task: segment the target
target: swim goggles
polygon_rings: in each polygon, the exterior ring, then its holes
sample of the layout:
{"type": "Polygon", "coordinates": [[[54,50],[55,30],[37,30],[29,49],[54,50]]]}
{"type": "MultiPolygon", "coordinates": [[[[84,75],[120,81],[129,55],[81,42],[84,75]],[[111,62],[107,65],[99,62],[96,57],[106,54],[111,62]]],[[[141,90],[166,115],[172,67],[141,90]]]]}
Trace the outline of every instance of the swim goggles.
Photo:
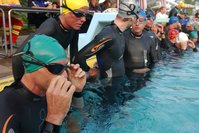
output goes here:
{"type": "Polygon", "coordinates": [[[132,19],[136,24],[137,22],[140,23],[145,23],[147,21],[145,20],[147,19],[143,18],[137,17],[139,18],[132,19]]]}
{"type": "Polygon", "coordinates": [[[88,13],[83,12],[78,10],[73,10],[69,8],[66,4],[64,4],[61,6],[60,7],[67,9],[72,12],[75,16],[79,18],[82,17],[86,17],[88,13]]]}

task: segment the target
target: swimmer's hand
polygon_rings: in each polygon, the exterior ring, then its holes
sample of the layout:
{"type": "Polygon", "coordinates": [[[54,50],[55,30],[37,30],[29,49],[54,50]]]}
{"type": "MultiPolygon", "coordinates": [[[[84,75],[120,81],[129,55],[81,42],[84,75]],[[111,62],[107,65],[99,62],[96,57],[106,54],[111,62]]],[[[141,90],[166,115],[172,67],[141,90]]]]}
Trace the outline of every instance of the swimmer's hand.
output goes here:
{"type": "Polygon", "coordinates": [[[64,119],[67,114],[71,104],[73,93],[74,93],[76,89],[74,85],[72,85],[72,83],[65,78],[61,76],[57,76],[56,78],[52,79],[52,80],[48,88],[46,93],[47,105],[47,114],[46,121],[50,122],[51,123],[57,125],[61,125],[64,119]]]}
{"type": "Polygon", "coordinates": [[[133,69],[133,72],[138,73],[145,73],[151,70],[148,68],[141,68],[139,69],[133,69]]]}
{"type": "Polygon", "coordinates": [[[86,75],[84,71],[80,68],[79,64],[71,64],[69,68],[67,68],[67,71],[66,69],[68,76],[68,80],[72,82],[71,83],[76,87],[76,92],[82,92],[84,86],[86,82],[86,75]]]}
{"type": "Polygon", "coordinates": [[[196,47],[193,41],[189,40],[188,41],[188,46],[192,47],[190,48],[195,48],[196,47]]]}

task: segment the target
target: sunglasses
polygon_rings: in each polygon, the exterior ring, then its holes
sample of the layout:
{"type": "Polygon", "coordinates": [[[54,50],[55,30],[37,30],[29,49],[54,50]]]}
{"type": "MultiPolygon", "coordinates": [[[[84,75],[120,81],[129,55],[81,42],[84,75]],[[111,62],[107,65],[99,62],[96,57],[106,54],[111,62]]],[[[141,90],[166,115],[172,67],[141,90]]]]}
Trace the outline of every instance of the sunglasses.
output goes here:
{"type": "Polygon", "coordinates": [[[81,17],[85,17],[89,14],[78,10],[73,10],[68,7],[69,6],[62,4],[64,5],[60,6],[61,7],[67,9],[72,12],[75,16],[79,18],[81,17]]]}
{"type": "Polygon", "coordinates": [[[136,18],[138,19],[134,18],[133,21],[133,22],[138,23],[136,22],[141,23],[145,23],[146,21],[146,19],[144,18],[136,18]]]}
{"type": "Polygon", "coordinates": [[[25,56],[31,59],[33,61],[27,60],[22,58],[23,61],[31,64],[42,66],[48,69],[48,71],[55,75],[59,75],[64,72],[65,69],[70,67],[67,65],[68,64],[64,65],[56,63],[46,64],[31,56],[23,52],[19,52],[21,53],[18,53],[12,56],[25,56]]]}

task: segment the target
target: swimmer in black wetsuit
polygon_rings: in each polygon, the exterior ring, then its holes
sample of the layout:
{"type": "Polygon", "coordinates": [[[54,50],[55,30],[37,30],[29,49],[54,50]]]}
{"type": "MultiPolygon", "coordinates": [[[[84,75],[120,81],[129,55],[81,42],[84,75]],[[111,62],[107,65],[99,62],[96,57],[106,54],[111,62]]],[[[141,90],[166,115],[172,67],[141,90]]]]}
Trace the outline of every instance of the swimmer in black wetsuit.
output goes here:
{"type": "Polygon", "coordinates": [[[77,58],[76,57],[75,63],[80,63],[81,67],[88,72],[91,77],[93,69],[88,67],[86,63],[86,59],[90,56],[85,56],[89,54],[91,55],[96,54],[97,58],[97,62],[100,70],[100,78],[107,78],[124,76],[125,74],[124,64],[123,59],[123,54],[125,47],[125,42],[123,34],[123,31],[130,26],[132,22],[132,18],[136,17],[137,7],[138,6],[134,4],[134,0],[124,0],[120,1],[119,11],[115,19],[112,23],[108,25],[95,37],[93,41],[92,41],[81,50],[80,51],[77,58]],[[105,38],[110,38],[110,40],[106,42],[101,46],[92,52],[91,53],[92,49],[93,48],[97,47],[102,44],[97,43],[99,42],[105,38]]]}
{"type": "Polygon", "coordinates": [[[153,10],[151,8],[147,8],[145,12],[146,16],[146,22],[144,30],[144,32],[146,32],[150,35],[148,35],[153,41],[154,45],[156,45],[156,50],[157,52],[155,53],[159,54],[156,56],[160,58],[161,56],[161,49],[159,48],[161,45],[161,43],[156,35],[152,30],[152,26],[154,25],[154,20],[155,22],[156,17],[153,10]]]}
{"type": "MultiPolygon", "coordinates": [[[[23,51],[23,47],[27,42],[30,39],[36,34],[44,34],[50,36],[54,38],[61,44],[64,49],[67,49],[70,44],[70,62],[73,62],[73,58],[77,55],[78,51],[78,39],[79,33],[78,33],[80,29],[82,24],[86,21],[86,14],[84,14],[88,12],[88,1],[86,0],[77,0],[79,1],[73,0],[63,0],[63,7],[62,14],[57,18],[50,18],[43,22],[33,35],[30,35],[22,45],[16,52],[17,53],[21,52],[22,49],[23,51]],[[79,10],[75,12],[70,11],[73,10],[79,10]],[[66,6],[70,5],[70,7],[66,6]]],[[[12,62],[12,67],[13,71],[14,79],[19,81],[23,75],[24,71],[21,58],[19,57],[13,57],[12,62]],[[20,67],[20,72],[19,70],[20,67]]]]}
{"type": "Polygon", "coordinates": [[[0,114],[0,132],[5,133],[59,133],[59,128],[67,113],[70,107],[71,102],[74,91],[81,92],[86,81],[85,72],[77,65],[71,64],[68,68],[67,65],[66,52],[56,40],[48,36],[44,35],[37,35],[30,40],[24,47],[23,51],[14,56],[21,56],[23,60],[23,64],[25,68],[26,73],[22,77],[21,81],[16,81],[11,85],[5,88],[0,94],[0,107],[1,105],[0,114]],[[65,71],[66,66],[68,71],[65,71]]]}
{"type": "Polygon", "coordinates": [[[175,29],[171,29],[168,33],[168,47],[166,51],[167,51],[167,53],[171,54],[169,55],[179,56],[183,55],[186,50],[187,50],[188,46],[192,48],[193,52],[197,52],[197,49],[193,41],[188,39],[188,37],[184,32],[180,32],[180,33],[175,29]]]}
{"type": "Polygon", "coordinates": [[[180,1],[177,6],[173,7],[170,11],[169,14],[169,18],[173,16],[176,16],[176,18],[179,14],[181,10],[184,6],[185,5],[183,1],[180,1]]]}
{"type": "Polygon", "coordinates": [[[91,68],[86,68],[87,65],[83,66],[81,62],[82,61],[86,61],[85,53],[89,52],[91,51],[85,50],[90,47],[95,47],[95,44],[99,44],[97,43],[93,43],[97,40],[99,40],[105,37],[106,38],[110,38],[110,41],[106,42],[106,47],[105,47],[98,52],[97,53],[97,59],[98,65],[100,69],[100,78],[115,77],[124,75],[124,69],[123,59],[124,43],[124,39],[121,31],[116,24],[114,23],[117,23],[116,21],[111,24],[107,26],[96,36],[94,40],[81,50],[80,53],[77,58],[79,60],[76,62],[80,63],[81,67],[85,70],[89,70],[91,68]],[[116,71],[119,70],[121,71],[116,71]]]}
{"type": "Polygon", "coordinates": [[[0,112],[1,116],[0,123],[0,129],[1,133],[15,132],[16,133],[39,133],[43,127],[43,123],[45,120],[47,107],[46,103],[46,99],[33,94],[29,91],[20,83],[18,84],[14,84],[8,87],[5,87],[3,92],[0,93],[0,104],[1,108],[0,112]]]}
{"type": "Polygon", "coordinates": [[[198,52],[197,46],[199,42],[198,41],[198,32],[196,31],[192,31],[189,35],[190,42],[191,41],[194,43],[195,47],[193,47],[193,52],[198,52]]]}
{"type": "Polygon", "coordinates": [[[148,72],[152,65],[157,62],[159,58],[157,53],[156,46],[153,41],[148,32],[143,32],[146,22],[146,15],[144,11],[142,9],[139,13],[139,17],[138,19],[134,19],[132,25],[131,29],[128,30],[124,33],[126,44],[124,55],[124,61],[127,75],[131,75],[132,72],[139,73],[144,73],[148,72]]]}

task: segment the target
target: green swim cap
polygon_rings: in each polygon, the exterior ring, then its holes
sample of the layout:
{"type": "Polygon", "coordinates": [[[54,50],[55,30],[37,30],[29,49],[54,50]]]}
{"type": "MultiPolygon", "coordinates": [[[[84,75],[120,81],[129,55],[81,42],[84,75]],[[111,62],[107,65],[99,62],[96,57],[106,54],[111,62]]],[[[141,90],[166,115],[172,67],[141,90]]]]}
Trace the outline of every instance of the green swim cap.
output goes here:
{"type": "Polygon", "coordinates": [[[198,34],[197,31],[192,31],[191,33],[190,31],[189,37],[190,39],[194,38],[198,38],[198,34]]]}
{"type": "Polygon", "coordinates": [[[198,31],[198,27],[199,28],[197,24],[194,23],[193,26],[194,30],[197,31],[198,31]]]}
{"type": "MultiPolygon", "coordinates": [[[[66,53],[62,46],[58,43],[58,41],[51,37],[44,35],[37,35],[30,39],[28,43],[29,44],[26,44],[23,50],[23,52],[45,64],[49,64],[63,59],[66,59],[66,53]]],[[[24,61],[24,65],[25,67],[26,73],[30,73],[35,71],[43,67],[43,66],[38,65],[30,63],[24,61]]],[[[25,60],[32,61],[30,62],[35,62],[34,60],[24,55],[21,57],[25,60]]]]}

